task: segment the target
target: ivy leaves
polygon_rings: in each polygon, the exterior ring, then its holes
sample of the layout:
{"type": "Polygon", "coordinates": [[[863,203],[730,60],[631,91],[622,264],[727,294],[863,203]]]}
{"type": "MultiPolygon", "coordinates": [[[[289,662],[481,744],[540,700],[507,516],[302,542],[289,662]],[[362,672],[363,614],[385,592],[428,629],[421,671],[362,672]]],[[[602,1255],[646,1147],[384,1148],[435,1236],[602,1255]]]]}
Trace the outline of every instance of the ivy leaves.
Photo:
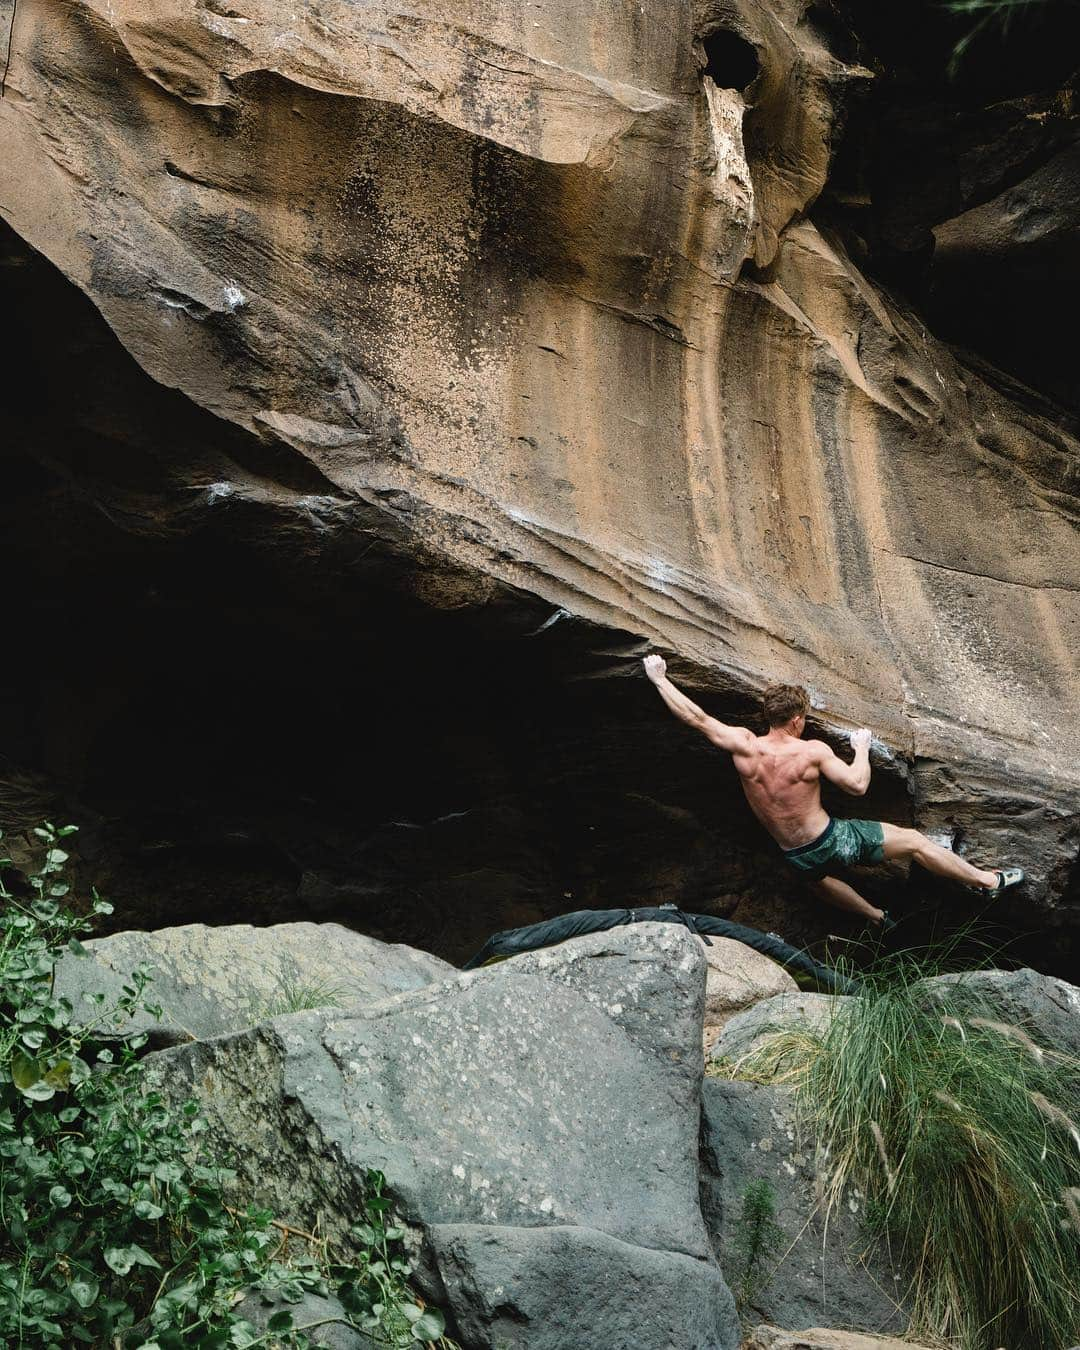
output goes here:
{"type": "Polygon", "coordinates": [[[0,1344],[16,1350],[66,1350],[78,1344],[127,1350],[245,1350],[249,1347],[308,1347],[319,1325],[332,1320],[362,1330],[390,1348],[436,1343],[448,1350],[444,1318],[412,1294],[404,1230],[392,1221],[382,1173],[368,1173],[364,1208],[345,1252],[280,1222],[264,1209],[236,1210],[224,1200],[235,1178],[222,1159],[204,1156],[205,1125],[193,1101],[178,1108],[147,1088],[138,1055],[147,1037],[129,1036],[118,1051],[101,1041],[101,1027],[113,1028],[143,1008],[160,1017],[160,1010],[144,1000],[151,971],[137,969],[111,1005],[99,993],[92,1018],[78,1020],[70,1000],[53,994],[53,971],[61,956],[88,957],[80,938],[92,930],[92,916],[110,913],[112,906],[91,891],[90,918],[67,909],[69,853],[60,845],[75,829],[46,823],[33,832],[41,855],[36,870],[6,884],[12,860],[0,857],[0,1241],[0,1344]],[[279,1309],[261,1331],[236,1311],[239,1301],[260,1288],[296,1305],[310,1292],[337,1297],[340,1316],[299,1324],[289,1308],[279,1309]]]}

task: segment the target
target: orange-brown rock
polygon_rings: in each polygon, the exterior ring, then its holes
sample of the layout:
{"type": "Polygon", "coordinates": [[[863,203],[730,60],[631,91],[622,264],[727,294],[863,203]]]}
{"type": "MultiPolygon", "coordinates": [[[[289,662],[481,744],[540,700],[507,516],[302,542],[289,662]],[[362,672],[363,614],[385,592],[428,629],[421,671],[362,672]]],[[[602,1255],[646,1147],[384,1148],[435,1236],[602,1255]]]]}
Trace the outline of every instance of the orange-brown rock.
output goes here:
{"type": "Polygon", "coordinates": [[[727,1022],[734,1016],[762,1002],[797,990],[796,982],[783,967],[740,942],[714,936],[704,951],[707,968],[703,1044],[707,1056],[727,1022]]]}
{"type": "MultiPolygon", "coordinates": [[[[753,692],[771,677],[806,681],[824,724],[875,727],[883,770],[908,777],[913,819],[983,859],[1025,862],[1036,898],[1051,906],[1075,890],[1078,786],[1080,551],[1076,546],[1077,441],[1052,420],[1007,397],[866,281],[838,243],[805,215],[825,183],[842,98],[869,73],[833,55],[806,0],[545,1],[520,7],[465,0],[360,6],[333,0],[298,8],[273,0],[81,0],[63,7],[21,0],[0,119],[0,215],[90,297],[145,372],[188,398],[323,484],[291,487],[297,473],[250,470],[215,483],[190,473],[191,513],[240,497],[316,541],[361,528],[426,562],[414,585],[435,605],[464,605],[504,587],[677,653],[673,673],[701,689],[753,692]]],[[[160,508],[144,502],[144,529],[161,527],[160,508]]]]}
{"type": "Polygon", "coordinates": [[[813,1328],[798,1332],[784,1331],[768,1326],[760,1326],[755,1328],[743,1345],[743,1350],[927,1350],[913,1342],[892,1337],[867,1335],[847,1331],[813,1328]]]}

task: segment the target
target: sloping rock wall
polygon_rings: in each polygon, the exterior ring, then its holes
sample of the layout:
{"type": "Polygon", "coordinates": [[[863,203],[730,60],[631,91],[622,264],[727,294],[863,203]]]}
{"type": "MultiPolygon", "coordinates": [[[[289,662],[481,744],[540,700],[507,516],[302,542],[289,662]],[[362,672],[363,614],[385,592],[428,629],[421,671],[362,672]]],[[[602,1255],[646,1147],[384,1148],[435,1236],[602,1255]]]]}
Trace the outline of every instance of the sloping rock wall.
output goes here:
{"type": "Polygon", "coordinates": [[[145,372],[209,412],[248,449],[212,478],[201,446],[170,457],[171,496],[147,489],[138,455],[109,483],[95,481],[92,462],[51,449],[65,474],[135,532],[190,529],[239,503],[274,530],[281,551],[311,560],[344,541],[409,558],[423,599],[451,609],[518,595],[677,652],[674,673],[700,689],[747,695],[774,676],[808,682],[826,724],[874,726],[884,747],[878,769],[909,789],[915,821],[987,860],[1019,854],[1033,877],[1028,896],[1049,910],[1076,902],[1079,551],[1075,548],[1077,441],[1044,413],[1006,396],[865,280],[838,240],[805,216],[826,183],[844,101],[870,74],[833,41],[804,0],[542,4],[526,11],[468,3],[400,9],[329,2],[300,11],[265,0],[187,7],[170,0],[83,0],[59,12],[43,0],[22,0],[1,113],[0,214],[89,296],[145,372]],[[717,30],[750,51],[757,75],[726,73],[717,30]]]}

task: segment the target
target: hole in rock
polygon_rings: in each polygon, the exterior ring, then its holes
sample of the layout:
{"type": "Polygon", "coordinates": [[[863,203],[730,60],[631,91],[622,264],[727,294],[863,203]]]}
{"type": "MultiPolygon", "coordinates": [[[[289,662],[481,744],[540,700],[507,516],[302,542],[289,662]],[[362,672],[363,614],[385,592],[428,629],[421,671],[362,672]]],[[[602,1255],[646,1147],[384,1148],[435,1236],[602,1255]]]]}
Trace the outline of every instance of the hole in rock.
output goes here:
{"type": "Polygon", "coordinates": [[[745,91],[757,77],[760,67],[757,53],[753,45],[738,34],[728,29],[718,29],[702,37],[701,41],[706,63],[702,74],[712,79],[718,87],[745,91]]]}

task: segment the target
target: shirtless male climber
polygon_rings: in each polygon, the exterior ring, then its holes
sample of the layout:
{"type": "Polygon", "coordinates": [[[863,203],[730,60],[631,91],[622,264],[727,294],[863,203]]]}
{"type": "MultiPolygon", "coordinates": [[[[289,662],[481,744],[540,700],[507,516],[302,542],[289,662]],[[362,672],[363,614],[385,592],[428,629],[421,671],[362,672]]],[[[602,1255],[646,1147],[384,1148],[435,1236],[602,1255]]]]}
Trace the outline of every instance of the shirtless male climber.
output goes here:
{"type": "Polygon", "coordinates": [[[847,866],[896,859],[914,860],[929,871],[994,895],[1025,880],[1021,868],[980,869],[913,829],[875,821],[829,818],[820,801],[821,776],[856,797],[866,793],[871,775],[869,756],[871,732],[864,728],[850,735],[855,759],[848,765],[822,740],[801,740],[811,702],[804,687],[772,683],[763,694],[763,712],[768,731],[760,737],[746,728],[728,726],[705,713],[666,678],[666,662],[656,654],[644,658],[644,669],[672,713],[732,756],[751,809],[782,850],[786,862],[809,883],[822,899],[838,908],[864,916],[876,925],[893,926],[885,913],[832,873],[847,866]]]}

